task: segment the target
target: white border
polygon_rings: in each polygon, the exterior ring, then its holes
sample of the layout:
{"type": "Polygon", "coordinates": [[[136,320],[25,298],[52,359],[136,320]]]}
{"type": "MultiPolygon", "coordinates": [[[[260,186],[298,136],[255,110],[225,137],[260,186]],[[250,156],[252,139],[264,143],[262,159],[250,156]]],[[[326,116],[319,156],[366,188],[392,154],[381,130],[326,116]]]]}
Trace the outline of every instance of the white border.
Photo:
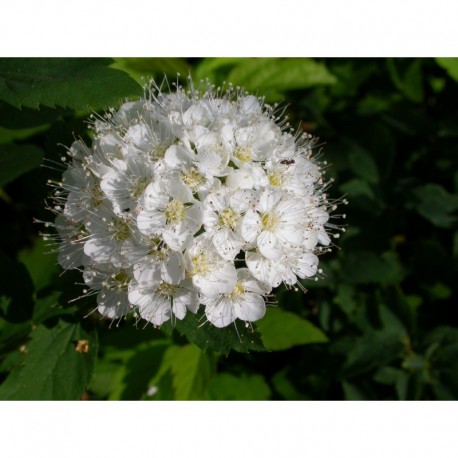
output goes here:
{"type": "Polygon", "coordinates": [[[150,56],[164,57],[237,56],[306,56],[315,57],[454,56],[458,55],[458,46],[456,20],[458,16],[458,3],[447,0],[301,0],[278,0],[274,1],[246,0],[214,1],[206,0],[175,0],[171,2],[144,0],[16,0],[3,2],[0,20],[0,56],[150,56]]]}
{"type": "Polygon", "coordinates": [[[451,402],[341,402],[70,402],[1,402],[2,457],[17,458],[31,456],[35,458],[128,457],[174,457],[199,458],[210,457],[227,458],[263,457],[364,458],[429,457],[456,458],[458,447],[458,436],[456,432],[457,403],[451,402]]]}

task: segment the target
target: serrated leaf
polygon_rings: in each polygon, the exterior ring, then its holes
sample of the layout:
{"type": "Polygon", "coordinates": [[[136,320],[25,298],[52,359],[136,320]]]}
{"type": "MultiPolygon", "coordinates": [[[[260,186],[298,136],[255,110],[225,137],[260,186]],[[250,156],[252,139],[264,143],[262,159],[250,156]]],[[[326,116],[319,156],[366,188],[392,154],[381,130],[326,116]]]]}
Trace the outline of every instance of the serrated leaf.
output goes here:
{"type": "Polygon", "coordinates": [[[63,116],[72,114],[74,110],[67,110],[59,108],[53,108],[42,106],[38,109],[25,108],[19,109],[8,104],[0,101],[0,126],[10,129],[20,129],[42,127],[63,116]]]}
{"type": "Polygon", "coordinates": [[[254,375],[242,374],[235,376],[229,373],[222,372],[211,379],[207,391],[207,395],[210,400],[248,400],[252,401],[259,400],[269,400],[271,393],[271,391],[263,376],[258,374],[254,375]]]}
{"type": "Polygon", "coordinates": [[[267,350],[283,350],[298,345],[327,342],[328,340],[325,334],[318,328],[310,322],[293,313],[282,310],[278,308],[269,308],[264,318],[258,322],[256,326],[260,333],[263,342],[267,350]]]}
{"type": "Polygon", "coordinates": [[[8,144],[6,145],[0,145],[0,188],[13,181],[21,175],[40,166],[43,158],[43,151],[39,148],[33,145],[20,145],[8,144]]]}
{"type": "Polygon", "coordinates": [[[110,59],[98,58],[18,58],[13,59],[3,58],[0,61],[0,99],[17,108],[26,107],[38,109],[41,105],[53,108],[58,106],[64,108],[81,109],[85,110],[103,108],[111,104],[118,102],[120,98],[141,95],[142,91],[140,86],[125,73],[108,67],[114,62],[110,59]]]}
{"type": "Polygon", "coordinates": [[[31,340],[26,345],[24,351],[25,355],[20,365],[16,366],[5,381],[0,387],[0,399],[7,400],[78,400],[84,392],[92,374],[97,353],[98,344],[96,330],[86,331],[78,324],[60,322],[54,327],[49,329],[41,325],[36,328],[31,334],[31,340]],[[87,347],[78,348],[78,341],[87,341],[87,347]]]}
{"type": "MultiPolygon", "coordinates": [[[[217,328],[210,323],[204,323],[199,316],[190,313],[189,312],[183,320],[176,320],[175,329],[181,334],[186,336],[190,342],[195,344],[204,350],[209,350],[223,354],[228,354],[230,350],[246,353],[253,351],[265,351],[259,333],[249,327],[246,327],[245,324],[238,320],[234,323],[224,328],[217,328]]],[[[171,332],[172,328],[169,321],[161,327],[166,331],[171,332]]]]}

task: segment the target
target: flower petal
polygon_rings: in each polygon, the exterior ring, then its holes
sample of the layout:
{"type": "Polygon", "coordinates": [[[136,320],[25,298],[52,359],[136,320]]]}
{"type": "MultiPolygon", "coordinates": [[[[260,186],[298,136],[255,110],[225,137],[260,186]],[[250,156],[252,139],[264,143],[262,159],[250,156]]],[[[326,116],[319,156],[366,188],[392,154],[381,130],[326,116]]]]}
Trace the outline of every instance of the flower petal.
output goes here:
{"type": "Polygon", "coordinates": [[[262,296],[258,294],[246,292],[234,301],[234,310],[236,317],[242,320],[252,322],[261,319],[265,314],[266,309],[264,300],[262,296]]]}
{"type": "Polygon", "coordinates": [[[157,235],[161,234],[165,226],[166,220],[164,212],[162,212],[155,210],[142,210],[138,215],[137,220],[137,224],[138,228],[143,234],[147,235],[151,235],[155,234],[157,235]]]}
{"type": "Polygon", "coordinates": [[[223,296],[207,305],[205,309],[205,313],[208,320],[214,325],[219,328],[222,328],[232,323],[236,318],[233,307],[232,302],[229,298],[223,296]]]}
{"type": "Polygon", "coordinates": [[[267,258],[272,259],[276,259],[280,258],[283,254],[283,248],[280,241],[278,239],[275,234],[270,231],[262,231],[257,240],[257,245],[259,250],[261,254],[267,258]]]}

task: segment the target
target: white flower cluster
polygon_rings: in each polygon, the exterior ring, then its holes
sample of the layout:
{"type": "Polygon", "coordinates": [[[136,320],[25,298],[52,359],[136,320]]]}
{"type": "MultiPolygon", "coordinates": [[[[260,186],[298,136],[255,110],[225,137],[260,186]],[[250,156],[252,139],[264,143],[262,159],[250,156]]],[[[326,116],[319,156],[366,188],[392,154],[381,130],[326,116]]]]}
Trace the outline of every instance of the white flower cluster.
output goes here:
{"type": "Polygon", "coordinates": [[[160,325],[172,317],[182,320],[188,311],[196,313],[202,303],[208,321],[219,327],[225,327],[237,319],[250,322],[262,319],[272,289],[283,283],[288,286],[301,285],[297,280],[317,276],[318,253],[329,250],[330,240],[328,218],[336,202],[328,202],[322,166],[312,158],[313,139],[307,134],[295,135],[276,108],[264,104],[262,100],[230,85],[224,90],[216,89],[208,83],[198,88],[177,86],[166,94],[152,82],[142,99],[124,104],[117,110],[111,109],[102,117],[92,117],[90,125],[94,132],[91,148],[78,139],[68,151],[69,161],[61,182],[49,182],[54,187],[53,208],[57,215],[55,223],[60,263],[65,269],[82,268],[86,285],[85,294],[97,294],[98,312],[114,320],[133,312],[154,325],[160,325]]]}

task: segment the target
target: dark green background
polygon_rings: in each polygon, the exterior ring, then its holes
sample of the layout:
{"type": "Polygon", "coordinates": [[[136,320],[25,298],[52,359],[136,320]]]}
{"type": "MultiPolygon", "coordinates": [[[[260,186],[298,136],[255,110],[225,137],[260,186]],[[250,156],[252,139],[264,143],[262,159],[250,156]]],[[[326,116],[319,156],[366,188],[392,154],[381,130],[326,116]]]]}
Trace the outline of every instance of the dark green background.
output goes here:
{"type": "Polygon", "coordinates": [[[458,59],[219,59],[0,59],[0,268],[0,399],[340,399],[355,400],[456,399],[458,392],[458,316],[456,298],[458,242],[458,59]],[[52,213],[45,210],[48,178],[58,178],[63,169],[60,158],[76,136],[90,141],[84,121],[90,113],[142,94],[142,76],[154,76],[159,82],[165,73],[174,81],[178,72],[197,80],[207,77],[217,85],[227,80],[266,97],[268,103],[285,102],[291,124],[320,137],[321,160],[329,162],[328,176],[336,179],[330,193],[335,199],[345,194],[350,203],[335,212],[346,213],[347,232],[336,241],[338,248],[320,259],[326,276],[318,282],[306,281],[307,295],[279,290],[279,309],[271,309],[252,334],[239,322],[240,342],[233,327],[221,331],[207,326],[197,329],[191,315],[172,332],[170,325],[158,330],[128,321],[113,325],[94,314],[83,318],[95,305],[90,301],[67,302],[81,294],[81,274],[76,271],[63,274],[37,234],[45,228],[34,220],[53,220],[52,213]],[[89,340],[88,353],[75,352],[77,340],[89,340]]]}

